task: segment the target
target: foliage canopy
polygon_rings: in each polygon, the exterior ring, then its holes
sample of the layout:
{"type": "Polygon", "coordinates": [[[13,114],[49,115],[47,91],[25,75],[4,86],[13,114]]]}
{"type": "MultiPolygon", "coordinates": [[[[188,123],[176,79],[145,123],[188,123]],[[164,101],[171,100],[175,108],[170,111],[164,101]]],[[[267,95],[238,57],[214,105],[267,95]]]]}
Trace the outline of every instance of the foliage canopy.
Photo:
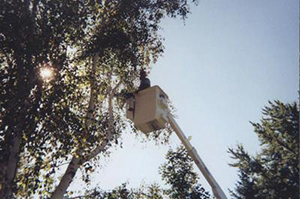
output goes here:
{"type": "MultiPolygon", "coordinates": [[[[100,153],[104,153],[112,143],[117,143],[121,133],[126,127],[126,120],[123,119],[124,93],[133,92],[137,87],[140,69],[150,70],[149,64],[155,62],[163,52],[162,38],[158,35],[159,25],[164,17],[178,17],[185,19],[189,11],[188,0],[175,1],[171,0],[112,0],[108,1],[84,0],[22,0],[18,1],[8,0],[2,0],[0,6],[0,140],[0,173],[0,198],[6,198],[10,196],[23,197],[29,197],[35,194],[46,197],[50,196],[58,198],[62,197],[79,167],[91,168],[91,161],[100,153]],[[58,186],[55,182],[54,175],[59,167],[68,162],[68,167],[58,186]],[[53,79],[46,81],[40,77],[40,70],[46,67],[50,68],[54,73],[53,79]]],[[[154,133],[150,137],[160,137],[154,133]]]]}

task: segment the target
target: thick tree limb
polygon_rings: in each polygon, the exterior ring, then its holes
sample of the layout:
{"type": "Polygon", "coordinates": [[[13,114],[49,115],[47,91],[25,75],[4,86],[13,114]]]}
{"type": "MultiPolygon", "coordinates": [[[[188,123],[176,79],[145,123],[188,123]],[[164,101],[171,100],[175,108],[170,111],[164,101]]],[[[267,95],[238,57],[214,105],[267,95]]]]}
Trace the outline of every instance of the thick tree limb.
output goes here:
{"type": "MultiPolygon", "coordinates": [[[[77,171],[80,166],[80,158],[79,158],[74,155],[65,172],[59,184],[56,188],[51,197],[51,199],[62,199],[67,189],[71,183],[77,171]]],[[[92,76],[90,80],[91,89],[90,92],[90,98],[87,113],[87,117],[86,124],[85,124],[87,131],[89,127],[90,126],[92,117],[95,107],[95,94],[94,90],[95,84],[95,79],[94,75],[96,71],[96,67],[99,56],[98,55],[94,55],[93,59],[92,68],[92,76]]],[[[77,152],[80,153],[80,152],[81,151],[77,152]]]]}
{"type": "Polygon", "coordinates": [[[85,162],[90,160],[96,156],[100,153],[103,152],[108,143],[113,139],[113,116],[112,103],[112,99],[114,95],[116,89],[120,86],[121,82],[121,81],[113,88],[115,89],[111,89],[111,91],[109,95],[108,102],[109,121],[109,126],[108,133],[105,140],[95,149],[84,158],[85,162]]]}
{"type": "MultiPolygon", "coordinates": [[[[71,183],[77,171],[82,164],[90,160],[103,151],[107,145],[113,138],[113,116],[112,99],[114,95],[116,89],[120,86],[121,82],[121,80],[112,90],[112,87],[111,87],[108,99],[109,124],[108,133],[105,140],[94,150],[90,153],[87,156],[78,158],[79,157],[73,156],[73,157],[61,180],[59,184],[56,188],[52,196],[51,195],[51,199],[62,199],[64,194],[71,183]]],[[[88,130],[91,124],[91,122],[95,108],[95,96],[96,98],[94,86],[95,88],[95,77],[91,77],[91,83],[90,99],[87,113],[86,128],[88,130]]],[[[98,59],[98,55],[93,57],[93,66],[92,71],[94,75],[96,71],[96,64],[98,59]]],[[[80,152],[78,152],[79,154],[80,156],[80,152]]]]}

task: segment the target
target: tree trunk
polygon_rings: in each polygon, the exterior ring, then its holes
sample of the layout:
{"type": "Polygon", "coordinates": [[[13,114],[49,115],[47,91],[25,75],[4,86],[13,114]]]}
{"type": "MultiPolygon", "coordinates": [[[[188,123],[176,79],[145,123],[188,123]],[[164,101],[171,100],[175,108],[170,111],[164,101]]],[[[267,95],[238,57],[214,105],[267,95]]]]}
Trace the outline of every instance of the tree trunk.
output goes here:
{"type": "MultiPolygon", "coordinates": [[[[56,188],[54,192],[51,197],[51,199],[61,199],[72,181],[81,163],[80,158],[76,158],[75,155],[74,155],[65,172],[59,184],[56,188]]],[[[96,71],[96,67],[98,59],[98,55],[94,55],[93,57],[92,70],[92,76],[90,80],[90,88],[91,86],[90,92],[90,96],[88,108],[87,113],[87,119],[85,123],[86,129],[87,130],[89,128],[93,114],[95,107],[95,95],[94,91],[95,83],[95,79],[94,75],[96,71]]],[[[77,151],[77,152],[79,156],[81,155],[80,151],[77,151]]]]}
{"type": "Polygon", "coordinates": [[[15,136],[12,141],[12,145],[10,149],[9,157],[7,165],[4,166],[6,166],[6,170],[4,182],[6,184],[2,184],[2,186],[0,192],[0,198],[3,199],[10,198],[12,194],[12,191],[18,163],[19,157],[20,147],[21,139],[19,136],[15,136]]]}
{"type": "Polygon", "coordinates": [[[80,159],[73,156],[73,157],[67,168],[67,169],[61,180],[59,184],[56,188],[53,194],[52,193],[51,199],[62,199],[67,189],[71,183],[77,171],[80,166],[80,159]]]}
{"type": "MultiPolygon", "coordinates": [[[[87,155],[85,157],[77,158],[74,156],[71,161],[61,180],[59,184],[56,188],[52,196],[51,195],[51,199],[62,199],[66,191],[73,179],[76,173],[80,166],[81,165],[85,162],[89,161],[101,152],[103,152],[108,143],[113,139],[113,120],[112,99],[114,95],[116,89],[120,86],[121,82],[121,80],[115,87],[115,88],[110,87],[110,91],[108,99],[109,126],[108,131],[108,132],[105,140],[95,149],[87,155]]],[[[88,110],[86,124],[87,129],[89,128],[95,107],[95,99],[94,88],[95,80],[92,76],[91,81],[91,93],[88,110]]],[[[93,66],[92,70],[94,75],[95,74],[96,64],[98,57],[99,56],[94,56],[93,61],[93,66]]],[[[79,156],[81,155],[79,151],[79,156]]]]}

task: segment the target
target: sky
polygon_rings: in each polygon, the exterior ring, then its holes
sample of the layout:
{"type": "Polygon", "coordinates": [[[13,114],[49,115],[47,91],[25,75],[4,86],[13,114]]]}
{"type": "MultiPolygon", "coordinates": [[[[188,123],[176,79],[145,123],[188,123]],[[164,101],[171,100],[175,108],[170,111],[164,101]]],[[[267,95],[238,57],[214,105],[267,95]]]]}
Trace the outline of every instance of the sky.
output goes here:
{"type": "MultiPolygon", "coordinates": [[[[269,100],[280,100],[286,103],[297,101],[298,97],[299,51],[299,2],[295,0],[254,0],[250,1],[232,0],[200,0],[197,6],[191,5],[192,13],[185,22],[178,19],[167,19],[163,21],[161,34],[165,39],[165,53],[153,67],[150,76],[152,85],[158,85],[166,92],[176,109],[177,122],[185,134],[192,137],[191,142],[210,171],[230,199],[228,188],[233,190],[238,179],[238,174],[236,169],[229,166],[233,161],[227,152],[229,147],[234,148],[239,144],[243,144],[245,148],[250,154],[255,155],[260,149],[258,140],[249,121],[259,122],[262,116],[261,111],[263,107],[267,105],[269,100]]],[[[101,167],[92,178],[92,187],[97,184],[104,189],[111,189],[125,182],[129,182],[130,187],[137,187],[143,182],[149,184],[155,182],[163,184],[158,173],[159,166],[165,162],[164,158],[169,148],[174,148],[181,143],[175,134],[172,134],[169,146],[157,145],[152,142],[143,143],[133,135],[128,132],[123,135],[123,148],[118,147],[111,150],[111,157],[101,159],[101,167]]],[[[211,190],[201,173],[195,168],[200,177],[200,182],[207,190],[211,190]]],[[[78,180],[71,185],[71,189],[76,190],[82,185],[78,180]]]]}

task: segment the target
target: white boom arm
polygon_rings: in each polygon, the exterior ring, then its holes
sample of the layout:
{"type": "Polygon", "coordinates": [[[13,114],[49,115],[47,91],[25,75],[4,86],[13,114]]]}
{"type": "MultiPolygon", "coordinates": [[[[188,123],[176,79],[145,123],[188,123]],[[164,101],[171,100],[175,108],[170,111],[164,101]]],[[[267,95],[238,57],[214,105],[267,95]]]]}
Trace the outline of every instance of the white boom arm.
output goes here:
{"type": "Polygon", "coordinates": [[[194,161],[195,163],[202,173],[212,188],[212,190],[214,194],[217,199],[227,199],[226,195],[224,193],[219,185],[213,177],[198,154],[196,150],[190,143],[171,114],[168,114],[168,116],[169,122],[171,126],[176,133],[179,138],[187,149],[188,153],[194,161]]]}

